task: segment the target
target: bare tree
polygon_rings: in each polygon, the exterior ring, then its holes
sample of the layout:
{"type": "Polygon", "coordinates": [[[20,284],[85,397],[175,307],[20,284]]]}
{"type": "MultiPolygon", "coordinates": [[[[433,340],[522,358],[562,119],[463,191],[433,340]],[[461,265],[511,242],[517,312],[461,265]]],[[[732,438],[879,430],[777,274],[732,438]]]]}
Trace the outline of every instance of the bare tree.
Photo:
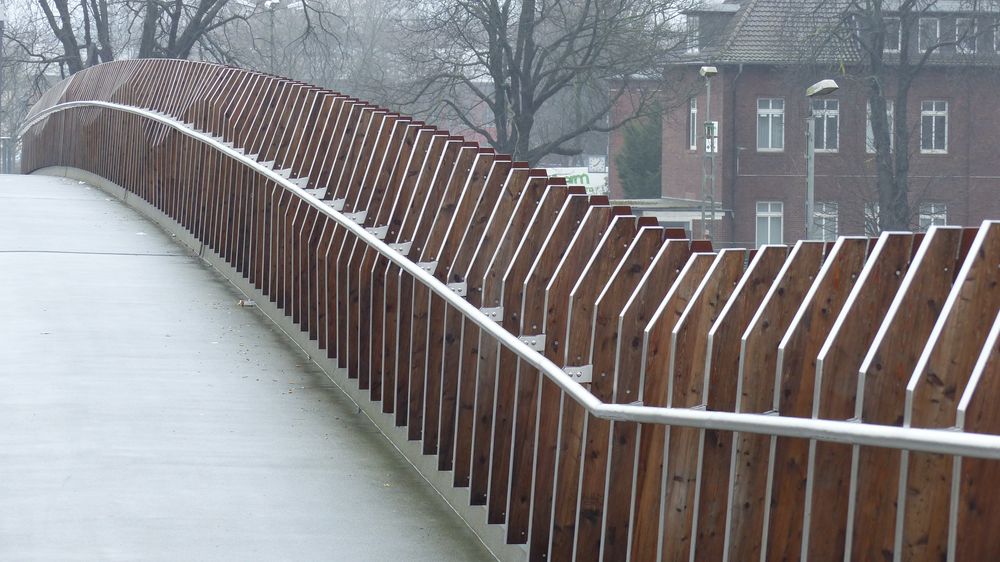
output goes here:
{"type": "Polygon", "coordinates": [[[910,204],[910,168],[913,152],[911,142],[914,124],[907,119],[911,88],[930,63],[944,56],[951,56],[949,63],[957,65],[968,64],[975,51],[965,47],[996,26],[997,0],[963,0],[960,7],[962,12],[970,14],[975,24],[959,30],[948,38],[926,33],[921,37],[920,18],[942,8],[936,0],[828,0],[819,4],[816,13],[821,13],[835,3],[839,4],[837,17],[817,35],[821,49],[837,43],[848,48],[839,51],[849,53],[850,59],[840,61],[841,68],[866,86],[875,156],[876,184],[879,206],[878,221],[880,230],[909,230],[913,215],[910,204]]]}
{"type": "MultiPolygon", "coordinates": [[[[590,131],[608,131],[622,124],[608,121],[609,111],[618,100],[629,93],[634,79],[657,80],[666,64],[682,51],[683,36],[678,31],[680,0],[440,0],[428,2],[412,0],[399,28],[413,39],[402,52],[411,76],[401,81],[407,95],[398,98],[402,105],[456,122],[484,138],[493,148],[533,163],[548,154],[571,155],[580,153],[573,140],[590,131]],[[559,104],[573,108],[563,113],[562,126],[543,137],[535,134],[537,119],[544,108],[559,104]]],[[[631,118],[640,117],[646,104],[640,102],[631,118]]],[[[656,88],[643,88],[652,94],[656,88]]]]}

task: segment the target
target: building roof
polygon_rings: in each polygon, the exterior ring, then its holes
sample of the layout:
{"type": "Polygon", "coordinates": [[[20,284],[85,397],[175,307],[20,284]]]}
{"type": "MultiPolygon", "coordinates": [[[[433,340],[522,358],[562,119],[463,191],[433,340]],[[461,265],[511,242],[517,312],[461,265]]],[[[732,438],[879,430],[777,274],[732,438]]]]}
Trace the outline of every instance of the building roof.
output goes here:
{"type": "MultiPolygon", "coordinates": [[[[726,0],[721,4],[705,4],[690,13],[718,12],[731,14],[719,40],[712,46],[705,49],[696,57],[719,63],[784,64],[800,62],[837,63],[850,64],[859,61],[860,51],[844,28],[845,17],[853,3],[849,0],[726,0]]],[[[930,13],[1000,13],[998,6],[969,0],[935,0],[923,10],[930,13]]],[[[996,65],[996,57],[971,57],[946,50],[934,53],[932,61],[937,64],[996,65]]],[[[890,13],[897,8],[900,0],[886,0],[884,9],[890,13]]],[[[892,54],[887,60],[896,58],[892,54]]]]}
{"type": "Polygon", "coordinates": [[[783,63],[806,59],[833,61],[842,61],[858,56],[848,42],[831,36],[829,30],[836,27],[847,6],[847,0],[748,0],[742,4],[741,8],[730,23],[716,56],[722,61],[745,63],[783,63]]]}

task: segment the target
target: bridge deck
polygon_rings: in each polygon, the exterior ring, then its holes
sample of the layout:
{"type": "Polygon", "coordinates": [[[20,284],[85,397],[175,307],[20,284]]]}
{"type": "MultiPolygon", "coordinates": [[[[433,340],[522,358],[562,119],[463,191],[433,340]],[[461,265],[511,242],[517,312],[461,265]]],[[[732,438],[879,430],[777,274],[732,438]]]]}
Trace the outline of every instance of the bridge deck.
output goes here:
{"type": "Polygon", "coordinates": [[[67,179],[0,175],[0,501],[0,559],[34,560],[335,559],[473,560],[488,556],[475,537],[320,371],[308,363],[252,309],[237,306],[239,294],[157,228],[99,190],[67,179]]]}

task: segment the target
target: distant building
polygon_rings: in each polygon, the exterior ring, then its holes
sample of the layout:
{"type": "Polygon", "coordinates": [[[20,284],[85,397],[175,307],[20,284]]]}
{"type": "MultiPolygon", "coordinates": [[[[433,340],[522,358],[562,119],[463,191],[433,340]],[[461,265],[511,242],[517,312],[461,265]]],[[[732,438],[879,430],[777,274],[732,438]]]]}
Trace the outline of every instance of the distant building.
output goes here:
{"type": "MultiPolygon", "coordinates": [[[[816,154],[816,213],[823,238],[871,233],[877,223],[878,206],[875,188],[875,169],[865,86],[829,63],[822,72],[802,60],[801,38],[820,32],[808,27],[816,22],[816,6],[832,4],[815,0],[730,0],[688,11],[690,35],[684,59],[666,72],[671,90],[693,93],[685,102],[668,104],[663,120],[661,221],[684,224],[700,234],[704,150],[703,127],[707,98],[699,67],[714,64],[720,73],[712,79],[711,119],[719,123],[719,141],[715,167],[716,224],[708,225],[716,241],[751,247],[772,243],[790,243],[805,237],[806,121],[809,107],[804,88],[821,78],[836,78],[842,87],[831,96],[812,100],[817,117],[816,154]]],[[[909,201],[913,211],[912,229],[924,229],[933,224],[976,225],[984,219],[1000,217],[1000,95],[1000,35],[997,8],[976,12],[967,10],[968,2],[942,0],[921,15],[910,35],[913,43],[959,37],[971,27],[979,30],[971,39],[952,41],[933,54],[912,87],[905,116],[890,114],[891,119],[907,118],[912,127],[907,149],[911,154],[909,201]]],[[[612,198],[624,196],[614,161],[622,143],[620,130],[611,137],[610,184],[612,198]]],[[[899,52],[899,31],[897,26],[887,33],[886,53],[899,52]]]]}

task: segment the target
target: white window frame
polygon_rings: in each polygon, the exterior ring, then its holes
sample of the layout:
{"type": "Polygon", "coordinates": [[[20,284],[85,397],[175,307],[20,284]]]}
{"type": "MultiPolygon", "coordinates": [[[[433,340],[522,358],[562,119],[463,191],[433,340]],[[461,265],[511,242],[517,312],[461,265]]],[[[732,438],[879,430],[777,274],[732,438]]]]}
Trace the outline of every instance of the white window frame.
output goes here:
{"type": "MultiPolygon", "coordinates": [[[[835,98],[823,98],[811,100],[812,115],[818,126],[822,119],[822,134],[817,133],[813,140],[815,151],[817,153],[837,153],[839,150],[839,135],[840,131],[839,114],[839,100],[835,98]],[[827,145],[827,128],[832,120],[836,125],[837,132],[834,140],[835,144],[832,148],[827,145]],[[821,109],[816,109],[817,104],[821,106],[821,109]]],[[[821,127],[816,127],[818,131],[821,127]]]]}
{"type": "Polygon", "coordinates": [[[947,154],[948,150],[949,108],[947,100],[921,100],[920,127],[920,152],[923,154],[947,154]],[[931,134],[932,144],[937,128],[937,118],[944,117],[944,147],[942,148],[935,146],[931,148],[925,148],[923,143],[924,133],[925,117],[930,117],[933,128],[931,134]],[[938,103],[944,103],[943,110],[937,108],[938,103]],[[933,104],[930,109],[925,109],[925,104],[933,104]]]}
{"type": "Polygon", "coordinates": [[[688,149],[694,151],[698,150],[698,133],[699,129],[697,105],[697,97],[692,96],[689,101],[688,138],[688,149]]]}
{"type": "Polygon", "coordinates": [[[699,38],[700,30],[700,25],[699,16],[695,15],[686,15],[686,52],[689,54],[696,54],[700,52],[699,38]]]}
{"type": "Polygon", "coordinates": [[[757,130],[756,143],[758,152],[783,152],[785,144],[784,131],[785,127],[784,108],[784,98],[779,98],[761,97],[757,99],[757,109],[756,118],[757,130]],[[762,116],[766,118],[767,122],[768,142],[768,146],[762,147],[760,143],[761,123],[762,116]],[[780,118],[780,147],[774,147],[775,120],[780,118]],[[781,101],[781,109],[774,109],[774,101],[781,101]],[[761,102],[768,101],[768,108],[761,108],[761,102]]]}
{"type": "Polygon", "coordinates": [[[822,202],[819,201],[815,203],[814,214],[814,231],[820,234],[819,240],[826,241],[836,241],[839,234],[839,206],[837,202],[828,201],[822,202]]]}
{"type": "Polygon", "coordinates": [[[930,202],[926,203],[921,203],[919,207],[918,226],[919,230],[925,232],[932,226],[936,225],[943,226],[947,226],[947,204],[939,202],[930,202]]]}
{"type": "Polygon", "coordinates": [[[955,23],[955,45],[956,53],[963,54],[975,54],[977,45],[976,26],[976,22],[975,18],[967,17],[957,17],[955,23]],[[962,40],[960,40],[960,22],[964,22],[968,22],[971,26],[971,35],[965,38],[965,41],[971,41],[971,48],[967,48],[963,47],[962,40]]]}
{"type": "MultiPolygon", "coordinates": [[[[866,152],[872,154],[876,153],[874,141],[874,136],[871,119],[871,109],[870,102],[866,102],[866,136],[865,138],[866,152]]],[[[890,135],[890,152],[894,151],[894,100],[886,100],[887,117],[890,135]]]]}
{"type": "Polygon", "coordinates": [[[878,201],[865,203],[863,214],[865,235],[869,237],[874,237],[880,234],[879,222],[880,210],[878,201]]]}
{"type": "Polygon", "coordinates": [[[757,248],[770,244],[783,244],[783,202],[779,201],[756,201],[755,228],[755,242],[757,248]],[[762,219],[767,219],[767,236],[765,240],[761,240],[761,234],[758,223],[762,219]],[[773,222],[776,218],[777,226],[778,240],[772,240],[773,222]]]}
{"type": "Polygon", "coordinates": [[[884,35],[886,39],[883,46],[883,51],[887,53],[899,53],[901,45],[901,23],[899,17],[887,17],[883,19],[884,23],[885,34],[884,35]],[[895,41],[894,45],[890,44],[888,40],[890,36],[888,31],[894,23],[896,28],[895,41]]]}
{"type": "Polygon", "coordinates": [[[917,36],[918,34],[918,50],[922,53],[934,46],[940,43],[940,18],[919,18],[918,23],[917,36]],[[924,45],[924,34],[923,32],[924,22],[933,22],[935,26],[934,42],[930,45],[924,45]]]}

